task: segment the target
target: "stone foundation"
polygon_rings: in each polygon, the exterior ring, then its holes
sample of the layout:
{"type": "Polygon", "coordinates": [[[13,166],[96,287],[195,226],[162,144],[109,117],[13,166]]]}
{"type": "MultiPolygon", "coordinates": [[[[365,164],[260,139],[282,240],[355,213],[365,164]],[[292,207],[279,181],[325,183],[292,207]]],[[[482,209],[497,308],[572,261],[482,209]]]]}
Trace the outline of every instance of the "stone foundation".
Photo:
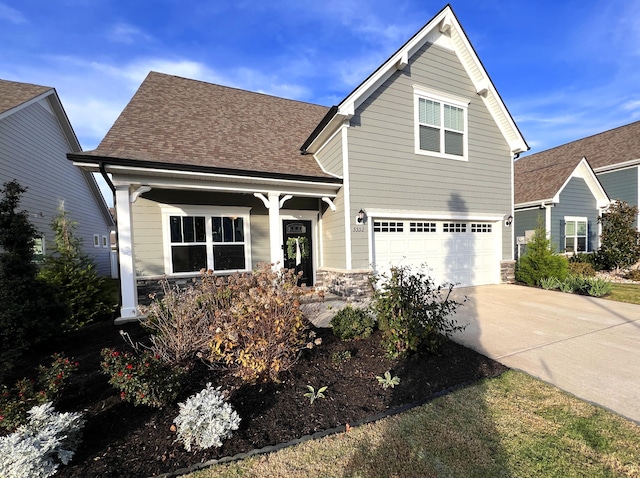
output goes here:
{"type": "Polygon", "coordinates": [[[501,268],[500,272],[501,276],[501,283],[508,283],[510,284],[515,283],[515,270],[516,260],[509,260],[507,261],[501,261],[501,268]]]}
{"type": "Polygon", "coordinates": [[[321,268],[316,273],[316,287],[336,296],[344,299],[348,301],[358,301],[370,298],[373,292],[369,279],[372,272],[368,269],[358,270],[344,270],[321,268]]]}

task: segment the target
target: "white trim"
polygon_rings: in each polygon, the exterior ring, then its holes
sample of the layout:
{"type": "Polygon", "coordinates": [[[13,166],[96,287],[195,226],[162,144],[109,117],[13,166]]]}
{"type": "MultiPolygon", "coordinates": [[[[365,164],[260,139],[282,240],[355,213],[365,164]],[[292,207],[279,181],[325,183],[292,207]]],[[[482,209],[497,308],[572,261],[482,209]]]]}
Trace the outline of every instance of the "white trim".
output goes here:
{"type": "Polygon", "coordinates": [[[102,248],[109,248],[109,244],[108,237],[107,235],[102,235],[102,248]]]}
{"type": "Polygon", "coordinates": [[[469,156],[468,151],[468,138],[469,134],[468,119],[468,108],[471,101],[465,98],[449,94],[419,85],[413,84],[414,123],[414,150],[415,154],[461,161],[468,161],[469,156]],[[431,151],[420,149],[420,130],[419,107],[420,99],[424,99],[434,101],[440,103],[440,124],[436,127],[439,131],[440,141],[440,151],[431,151]],[[463,141],[463,155],[446,154],[445,149],[445,133],[447,130],[444,124],[444,106],[447,105],[462,109],[463,113],[463,129],[462,133],[463,141]]]}
{"type": "Polygon", "coordinates": [[[344,204],[345,238],[345,266],[346,270],[352,270],[352,257],[351,222],[351,207],[350,184],[349,162],[348,143],[348,130],[349,126],[348,122],[345,122],[342,127],[342,147],[343,169],[344,204]]]}
{"type": "Polygon", "coordinates": [[[577,241],[578,237],[577,230],[577,222],[584,222],[586,226],[585,241],[585,251],[572,251],[570,252],[576,254],[580,252],[591,252],[591,249],[589,247],[589,218],[585,216],[563,216],[564,225],[563,223],[564,230],[560,232],[563,238],[564,236],[564,243],[563,252],[567,254],[566,247],[566,241],[567,237],[566,232],[566,222],[575,222],[576,230],[574,235],[569,237],[576,239],[576,243],[574,247],[577,248],[577,241]]]}
{"type": "Polygon", "coordinates": [[[1,120],[30,106],[41,101],[42,99],[46,99],[48,96],[52,95],[54,91],[53,89],[49,89],[43,93],[30,99],[21,104],[7,110],[3,112],[0,112],[0,120],[1,120]]]}
{"type": "Polygon", "coordinates": [[[558,203],[560,202],[560,196],[562,192],[569,183],[571,179],[576,178],[583,179],[596,201],[596,204],[598,208],[606,207],[610,202],[609,198],[593,170],[589,165],[587,160],[583,157],[565,181],[553,198],[553,202],[558,203]]]}
{"type": "Polygon", "coordinates": [[[545,231],[547,239],[551,239],[551,225],[552,215],[551,213],[553,205],[545,205],[545,231]]]}
{"type": "Polygon", "coordinates": [[[93,247],[96,248],[100,248],[101,244],[100,243],[100,235],[98,234],[93,234],[93,247]]]}
{"type": "Polygon", "coordinates": [[[593,169],[596,174],[612,172],[623,169],[626,169],[640,165],[640,159],[634,159],[610,165],[603,166],[593,169]]]}
{"type": "Polygon", "coordinates": [[[368,220],[375,218],[379,219],[383,218],[398,219],[417,219],[450,220],[478,221],[495,222],[503,220],[504,214],[485,214],[461,212],[437,212],[419,211],[397,210],[390,209],[388,210],[383,209],[373,210],[367,209],[368,220]]]}
{"type": "Polygon", "coordinates": [[[312,278],[314,285],[316,281],[316,272],[319,266],[319,258],[320,252],[319,235],[318,215],[317,211],[299,210],[282,210],[280,216],[280,241],[281,245],[280,249],[282,255],[281,260],[284,265],[284,247],[282,224],[284,220],[304,220],[311,221],[312,225],[313,249],[312,254],[313,258],[312,267],[312,278]]]}
{"type": "Polygon", "coordinates": [[[163,246],[163,257],[165,274],[170,277],[190,277],[199,275],[198,271],[174,273],[172,268],[171,243],[169,220],[169,216],[205,216],[206,243],[201,243],[206,246],[207,262],[207,269],[213,270],[215,274],[229,274],[235,272],[247,272],[252,270],[251,247],[250,207],[186,205],[177,206],[160,204],[162,220],[163,246]],[[212,216],[235,216],[243,218],[244,226],[244,238],[245,268],[236,270],[214,270],[212,248],[215,244],[212,239],[211,220],[212,216]]]}
{"type": "Polygon", "coordinates": [[[132,208],[130,200],[130,189],[128,185],[121,185],[116,187],[115,202],[117,220],[118,242],[118,258],[120,266],[121,304],[120,315],[122,319],[134,318],[138,316],[138,308],[137,285],[135,262],[132,208]]]}

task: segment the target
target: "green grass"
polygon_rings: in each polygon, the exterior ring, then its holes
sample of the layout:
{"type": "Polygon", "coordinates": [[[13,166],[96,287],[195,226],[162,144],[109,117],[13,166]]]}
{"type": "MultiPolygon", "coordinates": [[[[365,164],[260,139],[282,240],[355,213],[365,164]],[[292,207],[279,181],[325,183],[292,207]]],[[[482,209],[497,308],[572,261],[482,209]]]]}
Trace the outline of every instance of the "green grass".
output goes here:
{"type": "Polygon", "coordinates": [[[612,283],[612,290],[610,294],[604,298],[611,300],[630,303],[635,304],[640,304],[640,284],[624,283],[612,283]]]}
{"type": "Polygon", "coordinates": [[[312,476],[333,477],[582,477],[640,476],[640,426],[602,409],[582,401],[521,372],[509,371],[498,378],[484,381],[441,398],[411,411],[320,440],[307,442],[270,455],[258,456],[236,463],[216,466],[187,476],[191,478],[312,476]]]}

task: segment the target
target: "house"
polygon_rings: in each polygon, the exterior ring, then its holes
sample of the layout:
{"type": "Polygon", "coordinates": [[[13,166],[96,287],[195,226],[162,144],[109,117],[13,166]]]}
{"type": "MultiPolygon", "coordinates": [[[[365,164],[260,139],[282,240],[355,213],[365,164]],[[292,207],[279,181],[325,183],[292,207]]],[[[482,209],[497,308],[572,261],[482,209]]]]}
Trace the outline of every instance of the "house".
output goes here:
{"type": "Polygon", "coordinates": [[[513,214],[513,156],[529,149],[452,10],[448,5],[337,105],[330,108],[152,72],[146,78],[96,150],[67,155],[71,161],[88,171],[110,172],[115,190],[122,294],[121,319],[136,317],[139,292],[164,275],[177,282],[196,276],[202,267],[221,274],[251,270],[260,262],[276,262],[302,271],[304,283],[318,285],[343,296],[361,294],[372,269],[385,270],[391,265],[428,263],[435,280],[469,285],[498,283],[513,275],[513,232],[506,218],[513,214]]]}
{"type": "Polygon", "coordinates": [[[55,247],[55,237],[51,225],[61,201],[70,218],[78,223],[76,235],[83,240],[84,250],[95,261],[98,273],[102,275],[110,274],[110,250],[109,239],[110,231],[115,227],[101,193],[92,174],[74,166],[66,158],[67,153],[80,153],[81,148],[55,89],[49,87],[10,81],[0,80],[0,184],[14,180],[27,189],[21,200],[20,209],[29,211],[31,222],[42,235],[36,240],[36,255],[38,259],[55,247]]]}
{"type": "Polygon", "coordinates": [[[567,253],[591,252],[599,249],[600,226],[598,220],[604,209],[610,204],[609,198],[586,158],[578,156],[563,156],[554,150],[550,150],[518,159],[514,165],[514,229],[517,245],[516,256],[520,257],[538,225],[544,227],[554,250],[567,253]]]}

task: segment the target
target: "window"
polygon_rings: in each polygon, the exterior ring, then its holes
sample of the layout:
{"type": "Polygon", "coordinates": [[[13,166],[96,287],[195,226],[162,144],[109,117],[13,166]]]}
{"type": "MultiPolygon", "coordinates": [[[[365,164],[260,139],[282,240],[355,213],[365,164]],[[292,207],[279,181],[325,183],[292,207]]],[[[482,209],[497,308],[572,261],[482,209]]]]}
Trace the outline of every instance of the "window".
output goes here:
{"type": "Polygon", "coordinates": [[[103,235],[102,238],[102,246],[103,248],[107,248],[108,246],[108,237],[105,235],[103,235]]]}
{"type": "Polygon", "coordinates": [[[565,217],[565,252],[587,252],[587,219],[583,218],[565,217]]]}
{"type": "Polygon", "coordinates": [[[93,237],[93,244],[95,248],[100,247],[100,238],[98,234],[94,234],[93,237]]]}
{"type": "Polygon", "coordinates": [[[416,152],[420,154],[430,154],[452,159],[466,160],[467,154],[467,115],[468,101],[419,88],[414,87],[416,106],[416,152]]]}
{"type": "Polygon", "coordinates": [[[374,232],[403,232],[403,228],[404,224],[403,222],[385,221],[374,221],[374,232]]]}
{"type": "Polygon", "coordinates": [[[198,212],[192,214],[191,210],[176,210],[169,208],[164,211],[165,235],[167,241],[165,267],[168,273],[194,273],[206,268],[215,271],[233,271],[250,269],[250,260],[248,232],[248,209],[244,208],[238,213],[217,212],[209,213],[203,208],[194,207],[198,212]]]}
{"type": "Polygon", "coordinates": [[[46,244],[44,236],[34,237],[33,254],[33,261],[38,263],[43,261],[45,256],[46,251],[45,248],[46,244]]]}
{"type": "Polygon", "coordinates": [[[410,222],[410,232],[436,232],[436,224],[431,222],[410,222]]]}
{"type": "Polygon", "coordinates": [[[492,231],[492,224],[488,223],[472,223],[471,226],[471,232],[474,233],[491,233],[492,231]]]}
{"type": "Polygon", "coordinates": [[[467,224],[465,223],[444,223],[443,228],[443,232],[456,233],[465,233],[467,229],[467,224]]]}

